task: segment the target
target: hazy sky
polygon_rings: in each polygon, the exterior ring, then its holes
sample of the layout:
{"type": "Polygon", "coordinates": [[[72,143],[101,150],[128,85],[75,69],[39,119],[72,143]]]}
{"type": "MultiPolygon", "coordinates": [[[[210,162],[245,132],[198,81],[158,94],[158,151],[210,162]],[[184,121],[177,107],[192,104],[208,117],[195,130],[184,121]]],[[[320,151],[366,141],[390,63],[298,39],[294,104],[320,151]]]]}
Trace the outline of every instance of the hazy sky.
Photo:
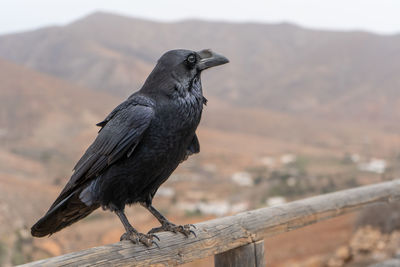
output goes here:
{"type": "Polygon", "coordinates": [[[33,29],[49,25],[64,24],[98,10],[114,12],[131,16],[166,21],[171,21],[189,18],[236,21],[273,22],[291,22],[307,27],[325,29],[352,30],[357,29],[371,31],[385,34],[400,33],[400,0],[263,0],[201,0],[195,1],[183,0],[55,0],[0,0],[0,34],[33,29]]]}

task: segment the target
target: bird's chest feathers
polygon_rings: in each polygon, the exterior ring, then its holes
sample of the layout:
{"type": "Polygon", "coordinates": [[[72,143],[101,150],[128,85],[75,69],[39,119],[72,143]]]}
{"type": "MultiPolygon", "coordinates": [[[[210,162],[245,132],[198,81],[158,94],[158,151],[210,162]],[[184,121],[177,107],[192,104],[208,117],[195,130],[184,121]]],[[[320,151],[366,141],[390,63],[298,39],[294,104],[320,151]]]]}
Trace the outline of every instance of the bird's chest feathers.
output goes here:
{"type": "Polygon", "coordinates": [[[174,102],[174,106],[177,107],[177,115],[188,121],[200,119],[201,113],[206,100],[205,99],[202,94],[202,87],[200,77],[195,77],[193,80],[184,82],[177,83],[175,86],[176,91],[171,101],[174,102]]]}
{"type": "Polygon", "coordinates": [[[188,111],[185,113],[181,108],[174,105],[170,105],[158,109],[155,116],[152,121],[145,138],[149,140],[146,147],[151,148],[151,162],[154,164],[170,164],[168,162],[175,164],[180,162],[185,154],[188,147],[192,139],[201,117],[201,109],[198,111],[188,111]],[[192,113],[192,115],[188,117],[188,113],[192,113]],[[154,160],[155,157],[158,160],[154,160]]]}
{"type": "Polygon", "coordinates": [[[190,132],[195,131],[200,121],[203,105],[203,103],[197,98],[193,96],[188,94],[187,96],[173,100],[172,103],[166,105],[160,108],[158,111],[155,119],[158,121],[158,125],[162,127],[163,132],[169,135],[173,135],[177,134],[184,135],[186,133],[190,134],[190,132]]]}

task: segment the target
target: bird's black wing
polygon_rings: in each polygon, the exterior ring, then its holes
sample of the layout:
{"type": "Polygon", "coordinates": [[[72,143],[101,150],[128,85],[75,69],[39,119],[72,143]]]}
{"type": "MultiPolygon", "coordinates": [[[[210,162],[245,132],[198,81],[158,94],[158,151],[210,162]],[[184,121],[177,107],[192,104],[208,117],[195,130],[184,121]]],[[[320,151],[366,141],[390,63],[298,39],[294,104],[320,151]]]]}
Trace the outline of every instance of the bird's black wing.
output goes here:
{"type": "Polygon", "coordinates": [[[141,104],[129,99],[121,104],[115,109],[110,114],[104,121],[98,124],[101,128],[97,137],[93,143],[89,147],[74,168],[74,172],[66,186],[51,207],[49,211],[64,199],[77,189],[86,184],[93,179],[111,165],[123,157],[130,157],[136,147],[139,143],[144,133],[148,127],[154,115],[154,110],[150,104],[143,105],[143,100],[141,104]]]}

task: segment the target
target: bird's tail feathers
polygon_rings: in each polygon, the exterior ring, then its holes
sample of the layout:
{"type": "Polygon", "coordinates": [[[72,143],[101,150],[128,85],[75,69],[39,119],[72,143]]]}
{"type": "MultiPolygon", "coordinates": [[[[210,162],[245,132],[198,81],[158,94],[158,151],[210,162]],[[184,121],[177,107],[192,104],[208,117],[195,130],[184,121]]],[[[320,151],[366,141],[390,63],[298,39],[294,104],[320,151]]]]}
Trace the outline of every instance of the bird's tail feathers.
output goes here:
{"type": "Polygon", "coordinates": [[[80,200],[78,192],[73,192],[57,204],[52,206],[49,210],[37,223],[32,226],[31,231],[32,236],[39,237],[43,237],[55,233],[81,219],[87,216],[92,212],[100,206],[98,205],[94,205],[88,206],[80,200]]]}

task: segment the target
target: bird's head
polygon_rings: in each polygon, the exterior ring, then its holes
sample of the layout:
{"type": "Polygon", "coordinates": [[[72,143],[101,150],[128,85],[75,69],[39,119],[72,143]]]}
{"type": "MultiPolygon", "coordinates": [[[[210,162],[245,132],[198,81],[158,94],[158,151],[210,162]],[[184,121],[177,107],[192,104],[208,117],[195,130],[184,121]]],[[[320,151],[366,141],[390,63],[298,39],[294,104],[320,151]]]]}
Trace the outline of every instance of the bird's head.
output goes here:
{"type": "Polygon", "coordinates": [[[200,75],[203,70],[216,66],[228,63],[229,61],[227,58],[208,49],[202,50],[197,52],[189,50],[178,49],[166,52],[158,61],[156,66],[147,79],[142,89],[143,91],[159,94],[163,94],[169,96],[183,96],[192,90],[196,83],[200,85],[200,75]]]}

